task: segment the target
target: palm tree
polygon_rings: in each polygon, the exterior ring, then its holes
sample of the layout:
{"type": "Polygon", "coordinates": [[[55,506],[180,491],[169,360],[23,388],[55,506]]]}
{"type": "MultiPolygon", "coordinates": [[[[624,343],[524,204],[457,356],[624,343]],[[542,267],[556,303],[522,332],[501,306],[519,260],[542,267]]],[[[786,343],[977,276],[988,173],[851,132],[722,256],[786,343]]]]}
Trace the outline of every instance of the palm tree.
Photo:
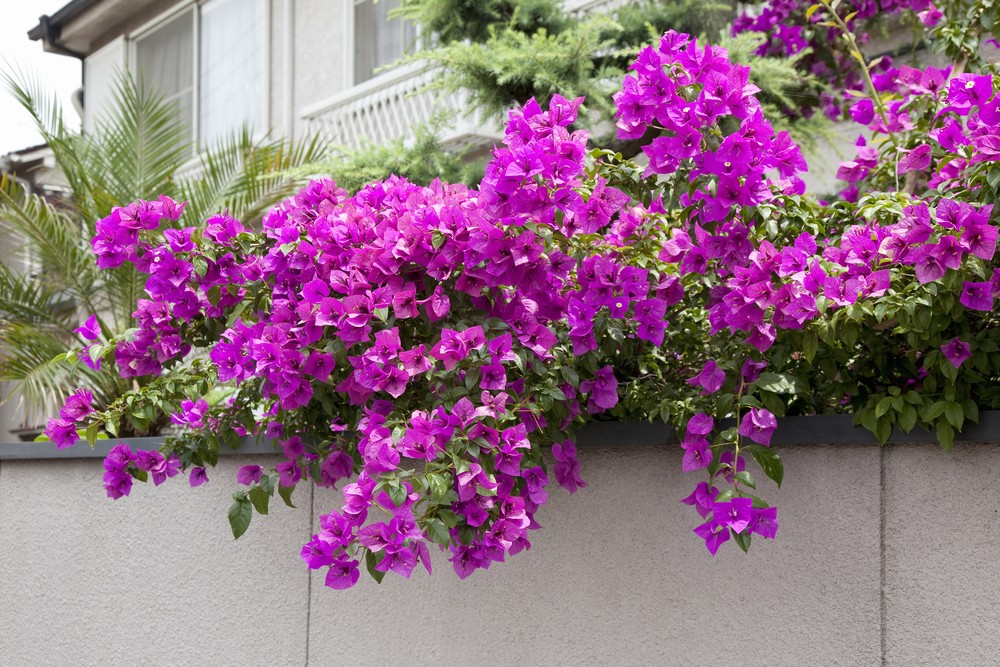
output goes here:
{"type": "Polygon", "coordinates": [[[268,208],[293,191],[296,185],[284,175],[292,168],[319,160],[322,152],[316,139],[295,145],[285,141],[257,141],[247,129],[235,133],[193,159],[188,129],[179,121],[174,107],[124,73],[116,82],[117,104],[92,134],[82,134],[68,128],[59,105],[32,77],[5,74],[6,84],[17,100],[31,115],[69,187],[65,200],[49,200],[25,191],[15,179],[0,178],[0,232],[21,242],[19,250],[40,269],[34,275],[17,271],[11,256],[0,258],[0,380],[11,388],[2,401],[19,395],[24,402],[27,420],[37,420],[59,400],[79,386],[91,387],[96,403],[104,403],[133,387],[133,379],[122,380],[113,369],[95,371],[82,364],[59,363],[52,360],[81,341],[73,332],[91,313],[97,313],[106,333],[121,333],[133,325],[132,312],[143,291],[144,278],[129,264],[106,271],[97,269],[90,245],[96,222],[114,209],[139,199],[155,199],[160,193],[187,203],[183,219],[188,226],[198,226],[210,215],[224,211],[252,225],[268,208]]]}

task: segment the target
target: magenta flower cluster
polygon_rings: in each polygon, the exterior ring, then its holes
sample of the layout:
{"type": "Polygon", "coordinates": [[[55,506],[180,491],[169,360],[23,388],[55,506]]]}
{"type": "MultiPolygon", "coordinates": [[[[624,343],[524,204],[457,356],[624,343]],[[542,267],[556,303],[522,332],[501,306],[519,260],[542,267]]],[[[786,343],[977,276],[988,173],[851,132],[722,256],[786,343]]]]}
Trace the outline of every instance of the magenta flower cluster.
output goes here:
{"type": "MultiPolygon", "coordinates": [[[[185,384],[163,403],[180,441],[205,442],[222,431],[274,440],[284,456],[272,469],[250,464],[238,470],[237,514],[277,488],[285,495],[302,482],[340,489],[339,505],[326,509],[300,557],[335,589],[351,588],[366,568],[377,580],[390,571],[407,578],[441,550],[461,578],[528,549],[539,509],[547,502],[550,476],[570,493],[585,488],[572,431],[595,415],[625,416],[648,359],[675,373],[664,380],[684,396],[679,423],[682,471],[708,475],[684,501],[702,519],[694,531],[713,555],[729,539],[746,549],[752,535],[772,540],[778,529],[777,510],[755,495],[750,458],[780,485],[772,439],[780,410],[758,399],[780,336],[801,332],[838,310],[885,297],[904,284],[920,286],[961,276],[963,309],[990,311],[1000,290],[1000,271],[985,272],[998,244],[991,206],[966,203],[962,186],[980,163],[1000,159],[1000,112],[991,77],[881,65],[871,71],[887,101],[858,97],[847,112],[876,138],[861,141],[838,175],[854,185],[887,176],[949,194],[924,201],[903,192],[893,216],[854,215],[847,224],[818,232],[826,223],[769,231],[768,218],[803,206],[805,160],[793,139],[765,118],[747,67],[733,63],[726,52],[672,31],[639,53],[615,99],[619,139],[641,139],[648,162],[638,195],[588,148],[589,133],[576,127],[582,102],[555,95],[546,109],[533,100],[510,112],[502,145],[495,148],[478,189],[436,182],[424,188],[393,176],[350,195],[328,179],[317,180],[264,216],[259,234],[228,215],[213,216],[200,227],[182,227],[183,206],[165,197],[120,208],[98,223],[92,246],[102,269],[132,263],[145,277],[146,296],[136,304],[136,330],[106,339],[96,315],[77,330],[86,346],[78,356],[93,368],[111,360],[124,378],[174,377],[205,366],[225,397],[185,384]],[[880,140],[909,132],[919,114],[933,114],[936,124],[920,144],[880,140]],[[698,327],[724,343],[684,349],[676,337],[698,327]]],[[[193,487],[206,482],[210,459],[171,442],[160,452],[134,451],[120,443],[105,460],[107,493],[114,499],[129,494],[133,478],[161,483],[185,470],[193,487]]],[[[801,3],[775,1],[759,17],[739,20],[736,30],[780,27],[761,49],[795,54],[807,47],[806,32],[782,23],[801,3]]],[[[91,393],[80,389],[49,424],[47,435],[60,447],[74,445],[95,414],[91,393]]],[[[949,332],[932,343],[956,370],[974,354],[968,337],[949,332]]],[[[926,2],[863,2],[857,17],[898,9],[936,11],[926,2]]]]}
{"type": "MultiPolygon", "coordinates": [[[[192,347],[180,334],[210,320],[231,319],[208,353],[218,381],[258,391],[262,409],[255,432],[278,440],[286,459],[273,468],[280,487],[293,487],[316,467],[315,482],[329,487],[358,473],[343,489],[344,505],[321,518],[319,531],[302,552],[311,568],[326,568],[328,585],[340,589],[356,582],[360,560],[372,557],[374,571],[410,576],[418,561],[430,569],[428,542],[444,547],[460,577],[524,550],[549,481],[536,443],[566,431],[579,415],[605,412],[618,404],[618,381],[611,365],[579,366],[572,383],[562,378],[546,391],[557,392],[564,412],[556,425],[531,408],[537,399],[524,367],[546,374],[561,341],[568,341],[579,361],[599,348],[592,322],[598,311],[633,325],[638,340],[663,342],[666,308],[680,296],[670,282],[658,283],[660,275],[627,264],[615,251],[575,258],[553,246],[551,232],[569,235],[604,233],[620,247],[628,244],[629,228],[610,223],[630,198],[601,180],[586,199],[579,194],[585,176],[586,132],[569,132],[581,100],[555,98],[547,111],[532,102],[511,114],[504,147],[496,150],[480,191],[437,183],[424,188],[396,178],[369,186],[351,198],[329,181],[318,181],[264,216],[264,243],[249,251],[251,237],[239,222],[225,216],[210,219],[203,230],[173,227],[181,208],[165,198],[120,209],[99,223],[93,247],[103,268],[130,262],[147,275],[146,293],[135,314],[138,331],[115,342],[115,362],[123,376],[154,376],[185,359],[192,347]],[[319,396],[338,407],[327,433],[303,431],[290,416],[315,404],[319,396]],[[233,308],[264,288],[267,306],[233,308]],[[407,475],[416,460],[429,472],[417,483],[407,475]],[[469,387],[459,395],[452,390],[455,382],[469,387]],[[391,519],[370,521],[384,511],[391,519]]],[[[116,498],[129,493],[131,475],[157,472],[174,458],[148,463],[120,447],[107,459],[109,494],[116,498]]],[[[170,421],[191,432],[239,428],[201,397],[182,400],[170,421]]],[[[573,443],[564,436],[553,442],[555,480],[572,492],[584,486],[573,443]]],[[[242,468],[237,480],[252,488],[261,484],[266,471],[257,466],[242,468]]],[[[207,480],[203,466],[191,471],[192,487],[207,480]]],[[[644,212],[631,213],[634,227],[644,212]]]]}

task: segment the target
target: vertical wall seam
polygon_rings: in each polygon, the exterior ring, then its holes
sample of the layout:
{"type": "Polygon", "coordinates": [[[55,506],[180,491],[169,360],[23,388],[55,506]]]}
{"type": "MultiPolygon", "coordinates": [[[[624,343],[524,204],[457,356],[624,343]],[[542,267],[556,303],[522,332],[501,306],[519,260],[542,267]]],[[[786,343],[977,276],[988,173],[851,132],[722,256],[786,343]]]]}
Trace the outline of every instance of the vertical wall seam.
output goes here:
{"type": "MultiPolygon", "coordinates": [[[[307,600],[305,638],[305,666],[309,667],[310,651],[311,619],[311,594],[312,570],[306,567],[307,585],[307,600]]],[[[315,484],[310,484],[310,508],[309,513],[310,517],[307,532],[306,540],[311,539],[311,533],[314,523],[314,510],[315,484]]]]}
{"type": "Polygon", "coordinates": [[[879,531],[880,579],[879,584],[880,606],[880,654],[882,667],[887,666],[886,589],[886,542],[885,538],[886,518],[886,490],[887,480],[886,457],[886,445],[880,445],[879,531]]]}

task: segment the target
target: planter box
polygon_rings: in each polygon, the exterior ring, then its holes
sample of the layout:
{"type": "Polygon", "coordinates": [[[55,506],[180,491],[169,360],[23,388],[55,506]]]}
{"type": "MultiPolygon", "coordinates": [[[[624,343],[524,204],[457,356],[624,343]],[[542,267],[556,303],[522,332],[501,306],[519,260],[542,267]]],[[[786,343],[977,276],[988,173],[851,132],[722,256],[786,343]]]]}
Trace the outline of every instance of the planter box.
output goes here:
{"type": "MultiPolygon", "coordinates": [[[[772,445],[845,444],[878,444],[873,435],[861,427],[852,426],[852,415],[819,415],[781,418],[772,440],[772,445]]],[[[590,423],[576,431],[578,448],[605,447],[642,447],[676,445],[678,440],[671,427],[662,423],[609,421],[590,423]]],[[[164,442],[162,437],[99,440],[93,450],[84,443],[61,450],[46,442],[14,443],[0,443],[0,460],[103,458],[114,445],[121,441],[127,442],[138,449],[156,449],[164,442]]],[[[956,435],[955,442],[1000,442],[1000,411],[983,411],[978,424],[968,423],[961,433],[956,435]]],[[[220,455],[269,454],[279,451],[269,441],[246,437],[238,450],[221,449],[220,455]]],[[[889,442],[895,444],[937,443],[933,433],[917,429],[909,434],[896,430],[889,442]]]]}

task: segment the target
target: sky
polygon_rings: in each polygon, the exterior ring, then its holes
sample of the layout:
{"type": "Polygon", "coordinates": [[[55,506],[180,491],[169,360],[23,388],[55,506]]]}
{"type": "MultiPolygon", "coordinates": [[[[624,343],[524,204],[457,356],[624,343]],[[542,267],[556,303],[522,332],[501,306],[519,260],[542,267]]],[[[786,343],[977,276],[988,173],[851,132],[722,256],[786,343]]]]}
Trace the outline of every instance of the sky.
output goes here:
{"type": "MultiPolygon", "coordinates": [[[[39,78],[43,85],[57,94],[63,107],[66,120],[75,126],[79,125],[79,119],[71,103],[71,95],[81,84],[81,62],[75,58],[45,53],[40,42],[30,41],[26,33],[37,24],[39,15],[53,14],[69,0],[4,0],[3,5],[3,18],[0,22],[0,69],[7,73],[13,66],[39,78]]],[[[0,85],[0,155],[36,144],[41,142],[30,117],[11,96],[5,86],[0,85]]]]}

